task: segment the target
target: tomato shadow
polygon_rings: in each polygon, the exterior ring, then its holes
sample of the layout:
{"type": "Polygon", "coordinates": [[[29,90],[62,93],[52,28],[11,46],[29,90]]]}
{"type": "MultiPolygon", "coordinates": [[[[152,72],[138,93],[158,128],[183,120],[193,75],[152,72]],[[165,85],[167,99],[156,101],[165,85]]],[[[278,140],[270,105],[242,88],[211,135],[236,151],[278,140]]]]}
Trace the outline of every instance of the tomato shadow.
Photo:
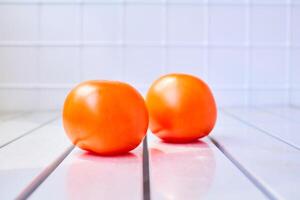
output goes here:
{"type": "Polygon", "coordinates": [[[208,193],[214,178],[216,163],[213,151],[206,142],[198,140],[190,143],[166,143],[162,141],[155,142],[151,144],[150,149],[151,177],[151,188],[152,192],[151,194],[154,199],[172,199],[176,200],[185,199],[198,199],[204,198],[206,193],[208,193]]]}
{"type": "Polygon", "coordinates": [[[141,147],[131,153],[113,156],[100,156],[96,154],[88,152],[79,152],[73,162],[68,169],[66,183],[68,194],[67,198],[72,200],[91,199],[99,198],[100,199],[123,199],[123,197],[131,197],[136,200],[137,196],[142,195],[142,189],[140,183],[136,180],[142,180],[142,161],[141,154],[142,156],[141,147]]]}

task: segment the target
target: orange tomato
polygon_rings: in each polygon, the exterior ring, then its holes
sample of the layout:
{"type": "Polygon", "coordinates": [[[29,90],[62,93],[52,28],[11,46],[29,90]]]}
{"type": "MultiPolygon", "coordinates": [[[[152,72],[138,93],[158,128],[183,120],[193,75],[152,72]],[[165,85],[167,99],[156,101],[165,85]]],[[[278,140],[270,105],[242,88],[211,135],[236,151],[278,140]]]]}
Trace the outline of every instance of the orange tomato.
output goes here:
{"type": "Polygon", "coordinates": [[[148,112],[143,97],[132,87],[125,83],[109,81],[88,81],[80,84],[69,93],[65,101],[63,111],[63,123],[66,133],[73,143],[82,149],[104,155],[110,155],[126,153],[137,147],[145,136],[148,126],[148,112]]]}
{"type": "Polygon", "coordinates": [[[209,134],[215,125],[217,112],[214,98],[208,86],[203,81],[196,77],[185,74],[169,74],[160,78],[153,83],[148,92],[146,98],[146,102],[150,118],[150,127],[151,131],[163,140],[170,142],[189,142],[205,136],[209,134]]]}

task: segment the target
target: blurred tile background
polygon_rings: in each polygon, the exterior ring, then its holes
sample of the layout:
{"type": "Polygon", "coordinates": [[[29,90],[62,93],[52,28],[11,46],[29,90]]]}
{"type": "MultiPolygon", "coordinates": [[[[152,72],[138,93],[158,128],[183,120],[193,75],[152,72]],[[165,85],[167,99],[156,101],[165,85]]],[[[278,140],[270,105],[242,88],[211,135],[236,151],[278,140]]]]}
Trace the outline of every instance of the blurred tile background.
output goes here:
{"type": "Polygon", "coordinates": [[[144,94],[152,81],[162,74],[173,72],[182,72],[194,74],[207,81],[214,93],[219,106],[243,106],[282,105],[287,104],[300,105],[300,0],[157,0],[0,0],[0,110],[59,109],[69,89],[79,82],[90,79],[109,79],[126,81],[132,84],[144,94]]]}

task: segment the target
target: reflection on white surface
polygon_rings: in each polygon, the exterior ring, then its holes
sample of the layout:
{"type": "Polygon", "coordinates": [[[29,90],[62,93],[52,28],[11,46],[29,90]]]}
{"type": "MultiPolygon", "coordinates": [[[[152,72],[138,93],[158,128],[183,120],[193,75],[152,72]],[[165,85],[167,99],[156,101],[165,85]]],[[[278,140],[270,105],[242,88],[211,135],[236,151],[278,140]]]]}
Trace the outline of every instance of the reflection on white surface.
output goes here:
{"type": "Polygon", "coordinates": [[[170,199],[174,200],[189,199],[197,199],[205,197],[205,195],[209,190],[214,178],[216,163],[213,151],[210,148],[205,142],[197,141],[197,142],[186,144],[171,144],[160,142],[153,143],[150,148],[151,170],[151,185],[152,197],[155,199],[170,199]]]}
{"type": "Polygon", "coordinates": [[[130,196],[130,200],[135,199],[142,199],[142,164],[141,155],[135,152],[120,156],[108,157],[99,156],[94,154],[78,152],[78,154],[74,156],[76,157],[68,169],[66,183],[67,195],[68,199],[76,200],[87,199],[128,199],[130,196]]]}

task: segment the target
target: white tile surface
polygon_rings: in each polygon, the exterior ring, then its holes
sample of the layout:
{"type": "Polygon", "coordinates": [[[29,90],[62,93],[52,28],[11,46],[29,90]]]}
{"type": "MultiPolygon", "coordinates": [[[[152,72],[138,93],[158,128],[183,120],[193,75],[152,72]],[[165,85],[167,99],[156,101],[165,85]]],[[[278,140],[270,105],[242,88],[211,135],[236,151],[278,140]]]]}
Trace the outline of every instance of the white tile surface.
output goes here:
{"type": "Polygon", "coordinates": [[[37,72],[37,57],[38,53],[36,48],[28,47],[0,47],[0,58],[1,62],[0,69],[1,73],[0,74],[0,83],[36,83],[38,75],[37,72]]]}
{"type": "Polygon", "coordinates": [[[215,98],[216,103],[218,107],[229,106],[235,106],[239,105],[242,106],[246,106],[247,104],[247,91],[242,89],[218,89],[212,88],[212,91],[215,98]]]}
{"type": "Polygon", "coordinates": [[[246,44],[246,29],[247,23],[245,23],[246,19],[246,7],[229,6],[225,6],[213,6],[209,7],[209,21],[208,30],[209,34],[208,36],[209,40],[208,42],[212,44],[231,44],[229,45],[238,44],[246,44]],[[223,22],[226,21],[226,23],[223,22]]]}
{"type": "Polygon", "coordinates": [[[242,88],[245,83],[246,77],[247,75],[245,70],[246,70],[245,66],[247,65],[247,49],[243,48],[213,48],[209,50],[208,63],[209,69],[208,73],[208,77],[209,83],[214,86],[221,87],[238,87],[242,88]]]}
{"type": "Polygon", "coordinates": [[[122,49],[118,47],[85,47],[84,49],[83,47],[82,63],[83,67],[82,68],[82,75],[84,80],[96,79],[115,80],[122,80],[123,76],[122,77],[123,73],[122,64],[123,56],[122,49]]]}
{"type": "Polygon", "coordinates": [[[0,159],[6,162],[1,162],[0,171],[0,199],[14,199],[21,192],[41,173],[45,172],[45,168],[52,164],[70,145],[70,143],[65,134],[60,123],[54,122],[44,127],[33,132],[27,136],[15,142],[4,148],[0,149],[0,159]]]}
{"type": "MultiPolygon", "coordinates": [[[[50,2],[51,3],[60,3],[61,2],[66,3],[70,3],[74,2],[72,3],[76,2],[77,3],[81,1],[85,1],[83,0],[38,0],[36,1],[48,3],[50,2]]],[[[98,1],[100,0],[95,0],[98,1]]]]}
{"type": "Polygon", "coordinates": [[[300,150],[300,138],[296,133],[300,128],[299,123],[285,119],[281,117],[276,116],[266,112],[263,112],[257,109],[245,108],[241,109],[237,108],[234,109],[233,108],[229,109],[226,109],[227,112],[233,115],[243,121],[265,132],[261,134],[264,134],[272,136],[278,140],[285,142],[295,149],[300,150]]]}
{"type": "Polygon", "coordinates": [[[32,89],[13,89],[10,88],[6,89],[0,89],[0,97],[1,101],[0,106],[0,110],[3,111],[25,110],[27,111],[36,109],[38,104],[39,104],[38,99],[38,90],[32,89]]]}
{"type": "Polygon", "coordinates": [[[205,67],[206,63],[205,61],[207,54],[206,50],[203,48],[191,48],[185,47],[187,48],[179,47],[171,47],[167,49],[167,72],[177,72],[193,74],[203,79],[205,78],[205,67]]]}
{"type": "Polygon", "coordinates": [[[33,130],[38,127],[42,124],[46,123],[52,120],[59,115],[56,113],[42,112],[44,113],[36,113],[23,115],[11,121],[4,122],[0,124],[0,129],[1,133],[0,140],[0,146],[6,145],[13,140],[33,130]]]}
{"type": "Polygon", "coordinates": [[[167,27],[167,36],[168,42],[173,43],[204,43],[205,37],[206,37],[205,33],[205,29],[206,25],[204,14],[204,10],[203,6],[197,6],[173,5],[168,6],[167,17],[168,22],[167,27]]]}
{"type": "Polygon", "coordinates": [[[125,0],[80,0],[83,2],[94,2],[99,3],[97,2],[104,3],[110,2],[115,3],[120,3],[124,1],[125,0]]]}
{"type": "Polygon", "coordinates": [[[291,50],[290,55],[290,81],[291,87],[300,89],[300,55],[300,48],[295,48],[291,50]]]}
{"type": "Polygon", "coordinates": [[[273,5],[279,4],[283,4],[287,3],[287,0],[250,0],[251,3],[256,4],[265,4],[263,5],[268,4],[272,5],[275,4],[273,5]]]}
{"type": "Polygon", "coordinates": [[[46,89],[40,90],[37,97],[36,97],[38,100],[38,110],[53,110],[57,109],[62,110],[65,99],[66,98],[68,93],[70,92],[71,88],[67,89],[57,88],[49,88],[51,89],[46,89]]]}
{"type": "Polygon", "coordinates": [[[136,3],[163,3],[164,0],[124,0],[125,2],[136,3]]]}
{"type": "Polygon", "coordinates": [[[78,5],[43,5],[41,9],[41,40],[46,41],[76,41],[80,39],[80,9],[78,5]]]}
{"type": "MultiPolygon", "coordinates": [[[[299,5],[297,6],[292,6],[291,9],[291,44],[294,45],[300,45],[300,28],[299,24],[300,16],[300,7],[299,5]]],[[[298,2],[299,4],[299,1],[298,2]]]]}
{"type": "MultiPolygon", "coordinates": [[[[219,111],[217,124],[210,136],[221,146],[216,147],[209,138],[205,138],[198,142],[187,144],[169,144],[161,142],[149,132],[148,137],[148,144],[150,156],[150,172],[151,198],[155,200],[168,198],[177,199],[187,198],[192,199],[240,199],[241,195],[245,199],[263,199],[267,198],[257,188],[262,187],[274,197],[280,199],[298,199],[300,194],[297,187],[300,183],[299,164],[300,159],[299,150],[289,145],[239,121],[219,111]],[[219,148],[237,162],[239,166],[235,166],[218,148],[219,148]],[[247,177],[251,176],[260,186],[255,186],[247,177]],[[239,170],[247,170],[246,176],[239,170]]],[[[37,189],[30,197],[30,199],[80,199],[84,198],[93,199],[100,197],[112,199],[139,199],[143,198],[142,179],[142,145],[126,156],[108,157],[101,157],[76,149],[63,161],[37,189]]],[[[49,173],[48,168],[71,146],[62,128],[61,118],[0,149],[0,160],[5,160],[0,167],[0,197],[6,199],[12,199],[31,184],[39,179],[40,175],[49,173]]],[[[227,112],[233,113],[262,128],[266,128],[274,134],[280,133],[280,137],[286,137],[290,132],[296,142],[295,133],[298,126],[300,111],[289,107],[279,107],[267,109],[252,109],[234,108],[226,109],[227,112]]],[[[44,114],[37,113],[30,115],[26,115],[0,123],[1,133],[8,132],[2,124],[9,124],[15,130],[24,129],[31,124],[41,124],[45,117],[52,113],[44,114]]],[[[2,134],[0,138],[8,137],[2,134]]]]}
{"type": "Polygon", "coordinates": [[[261,86],[277,88],[284,87],[287,82],[288,82],[286,61],[287,55],[285,49],[256,49],[251,52],[251,58],[250,56],[251,61],[250,76],[250,84],[252,88],[260,88],[261,86]]]}
{"type": "Polygon", "coordinates": [[[38,1],[20,0],[12,2],[8,1],[0,1],[0,74],[0,91],[5,99],[0,107],[7,110],[16,108],[26,110],[33,108],[47,109],[62,105],[61,99],[65,84],[73,84],[79,80],[100,79],[126,80],[142,91],[146,91],[150,83],[162,73],[173,72],[186,72],[199,76],[208,82],[217,92],[219,106],[248,104],[254,105],[299,103],[298,92],[299,85],[297,77],[299,35],[298,26],[300,5],[297,0],[262,0],[239,1],[227,0],[166,0],[111,0],[44,0],[38,1]],[[59,98],[39,98],[40,92],[46,94],[49,88],[58,88],[50,93],[59,98]],[[7,93],[17,95],[17,100],[9,101],[7,93]],[[44,53],[48,47],[56,51],[44,53]],[[138,49],[140,58],[133,58],[138,49]],[[79,49],[79,54],[72,49],[79,49]],[[250,50],[253,55],[246,55],[250,50]],[[158,50],[144,50],[151,48],[158,50]],[[27,104],[31,101],[32,105],[27,104]]]}
{"type": "Polygon", "coordinates": [[[71,83],[75,83],[79,82],[80,78],[80,49],[76,47],[44,47],[46,48],[41,48],[40,52],[39,77],[39,81],[42,83],[54,84],[71,83]]]}
{"type": "Polygon", "coordinates": [[[166,0],[167,2],[172,3],[205,3],[205,0],[166,0]]]}
{"type": "Polygon", "coordinates": [[[107,5],[88,5],[84,6],[83,21],[83,37],[85,41],[92,41],[113,42],[120,41],[122,37],[122,7],[118,5],[107,5]]]}
{"type": "Polygon", "coordinates": [[[293,105],[300,106],[300,90],[298,89],[291,89],[290,94],[290,104],[293,105]]]}
{"type": "Polygon", "coordinates": [[[125,76],[125,80],[133,84],[135,84],[135,86],[140,85],[144,83],[150,84],[151,83],[159,77],[162,73],[163,57],[163,53],[161,48],[151,47],[147,47],[149,48],[127,48],[125,51],[125,70],[124,68],[125,76]]]}
{"type": "Polygon", "coordinates": [[[126,42],[162,42],[163,36],[163,24],[164,26],[163,17],[163,7],[158,5],[126,5],[125,10],[125,15],[124,26],[125,30],[124,34],[126,42]]]}
{"type": "Polygon", "coordinates": [[[0,5],[0,41],[33,41],[38,39],[38,7],[35,5],[27,5],[23,6],[17,5],[0,5]]]}
{"type": "Polygon", "coordinates": [[[276,6],[272,7],[266,6],[251,6],[250,25],[250,30],[251,30],[250,34],[251,40],[253,44],[285,44],[287,40],[286,29],[286,9],[282,6],[276,6]]]}
{"type": "Polygon", "coordinates": [[[129,200],[142,199],[142,146],[141,146],[130,153],[123,156],[107,157],[102,157],[76,149],[74,150],[48,178],[45,182],[40,185],[30,198],[31,199],[72,199],[76,200],[85,199],[96,199],[100,198],[111,199],[120,199],[129,200]]]}
{"type": "Polygon", "coordinates": [[[249,105],[253,106],[257,105],[258,106],[263,106],[270,105],[277,106],[284,105],[286,101],[287,103],[288,101],[289,95],[287,90],[281,89],[283,90],[269,89],[271,90],[265,89],[261,89],[263,90],[253,90],[248,93],[249,105]]]}
{"type": "MultiPolygon", "coordinates": [[[[298,199],[300,194],[297,185],[300,185],[300,174],[298,169],[300,164],[300,157],[299,150],[272,138],[257,130],[249,127],[241,123],[237,123],[234,119],[219,113],[219,120],[221,121],[214,130],[211,136],[236,160],[258,181],[276,198],[281,199],[298,199]]],[[[259,118],[264,121],[269,119],[267,118],[259,118]]],[[[272,125],[276,126],[276,122],[273,120],[272,125]]]]}
{"type": "Polygon", "coordinates": [[[238,0],[240,1],[232,0],[209,0],[208,2],[212,4],[226,4],[224,5],[229,4],[229,5],[236,4],[243,4],[247,3],[247,0],[238,0]]]}
{"type": "Polygon", "coordinates": [[[175,199],[173,200],[188,199],[239,199],[242,191],[243,191],[242,198],[251,199],[264,199],[263,195],[217,148],[207,139],[189,144],[171,144],[160,142],[152,133],[148,134],[148,139],[150,159],[150,178],[151,198],[155,200],[162,199],[175,199]],[[230,184],[227,183],[230,178],[230,184]]]}

